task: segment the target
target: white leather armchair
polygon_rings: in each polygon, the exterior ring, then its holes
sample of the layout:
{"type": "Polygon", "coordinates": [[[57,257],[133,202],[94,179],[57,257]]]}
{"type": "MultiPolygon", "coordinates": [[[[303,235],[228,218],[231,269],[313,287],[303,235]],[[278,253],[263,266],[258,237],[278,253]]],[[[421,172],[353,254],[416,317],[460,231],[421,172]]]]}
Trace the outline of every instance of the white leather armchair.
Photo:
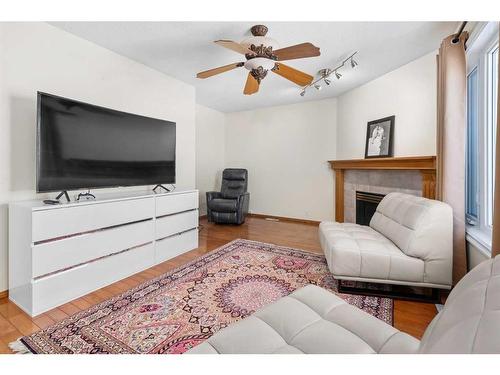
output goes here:
{"type": "Polygon", "coordinates": [[[199,345],[190,350],[189,354],[255,353],[260,354],[283,353],[327,353],[331,354],[344,353],[362,354],[371,353],[463,353],[500,353],[500,255],[495,258],[482,263],[465,276],[451,292],[442,311],[434,318],[420,341],[402,332],[357,308],[348,304],[337,296],[319,287],[311,285],[302,288],[272,304],[267,306],[248,317],[223,329],[199,345]]]}
{"type": "Polygon", "coordinates": [[[360,281],[448,289],[452,286],[452,241],[453,225],[452,210],[450,206],[442,202],[400,193],[390,193],[380,202],[369,226],[348,223],[322,222],[319,228],[320,242],[330,270],[336,279],[360,281]]]}

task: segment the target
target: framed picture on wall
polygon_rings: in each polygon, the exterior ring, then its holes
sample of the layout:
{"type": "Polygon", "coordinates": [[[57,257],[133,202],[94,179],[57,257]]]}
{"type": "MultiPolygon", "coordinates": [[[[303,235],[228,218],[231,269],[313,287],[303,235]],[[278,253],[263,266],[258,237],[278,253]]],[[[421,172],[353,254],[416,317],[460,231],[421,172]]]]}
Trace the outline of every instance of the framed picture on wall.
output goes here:
{"type": "Polygon", "coordinates": [[[390,116],[384,118],[368,122],[367,127],[365,154],[365,158],[393,157],[393,142],[394,130],[395,116],[390,116]]]}

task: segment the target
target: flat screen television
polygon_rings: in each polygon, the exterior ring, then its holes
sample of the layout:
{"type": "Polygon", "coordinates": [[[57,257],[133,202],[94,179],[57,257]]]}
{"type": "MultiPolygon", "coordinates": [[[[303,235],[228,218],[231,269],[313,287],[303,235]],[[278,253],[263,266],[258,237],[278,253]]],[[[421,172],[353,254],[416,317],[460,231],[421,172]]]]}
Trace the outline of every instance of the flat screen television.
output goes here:
{"type": "Polygon", "coordinates": [[[46,192],[98,188],[131,186],[175,183],[176,152],[176,123],[114,110],[44,93],[38,91],[37,146],[37,192],[46,192]]]}

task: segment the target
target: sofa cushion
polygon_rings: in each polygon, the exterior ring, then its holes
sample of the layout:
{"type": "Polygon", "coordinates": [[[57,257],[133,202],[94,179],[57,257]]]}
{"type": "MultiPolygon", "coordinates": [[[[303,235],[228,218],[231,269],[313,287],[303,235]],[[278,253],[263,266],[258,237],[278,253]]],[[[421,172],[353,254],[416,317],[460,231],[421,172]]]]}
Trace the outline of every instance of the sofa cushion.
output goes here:
{"type": "Polygon", "coordinates": [[[350,278],[360,277],[370,279],[395,280],[413,282],[422,282],[424,273],[424,262],[420,259],[408,256],[398,249],[394,243],[370,227],[349,223],[321,222],[319,231],[320,241],[330,270],[337,277],[346,276],[350,278]]]}
{"type": "Polygon", "coordinates": [[[199,345],[189,351],[190,354],[203,353],[228,353],[255,354],[286,353],[292,354],[303,353],[415,353],[418,349],[419,341],[355,307],[348,304],[342,299],[320,287],[309,285],[267,306],[248,317],[223,329],[199,345]]]}
{"type": "Polygon", "coordinates": [[[442,311],[436,316],[427,329],[421,342],[420,353],[500,353],[500,255],[495,258],[483,262],[470,271],[456,286],[450,294],[442,311]]]}
{"type": "Polygon", "coordinates": [[[216,198],[208,202],[208,207],[213,211],[230,213],[238,211],[237,210],[238,199],[228,199],[216,198]]]}
{"type": "Polygon", "coordinates": [[[424,283],[451,285],[452,269],[451,257],[452,253],[453,216],[451,207],[443,202],[401,193],[390,193],[380,202],[375,213],[371,219],[370,226],[390,240],[406,255],[424,260],[425,264],[424,283]]]}

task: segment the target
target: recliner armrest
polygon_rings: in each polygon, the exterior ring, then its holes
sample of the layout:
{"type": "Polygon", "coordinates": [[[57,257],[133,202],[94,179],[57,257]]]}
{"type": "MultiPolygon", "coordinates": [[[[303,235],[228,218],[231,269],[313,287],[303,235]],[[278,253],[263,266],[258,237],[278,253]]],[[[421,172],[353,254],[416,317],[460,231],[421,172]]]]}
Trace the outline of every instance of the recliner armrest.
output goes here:
{"type": "Polygon", "coordinates": [[[241,194],[238,196],[239,201],[241,199],[243,199],[250,195],[250,193],[248,192],[246,192],[241,194]]]}
{"type": "Polygon", "coordinates": [[[248,212],[249,200],[250,194],[249,192],[245,192],[245,193],[239,195],[238,198],[238,208],[242,210],[244,214],[247,214],[248,212]]]}
{"type": "Polygon", "coordinates": [[[249,206],[250,194],[247,192],[244,193],[239,195],[238,200],[238,213],[237,211],[238,219],[238,223],[243,223],[245,219],[245,217],[248,213],[249,209],[249,206]]]}
{"type": "Polygon", "coordinates": [[[207,202],[213,199],[220,198],[221,196],[221,192],[211,191],[210,192],[206,192],[206,198],[207,202]]]}

